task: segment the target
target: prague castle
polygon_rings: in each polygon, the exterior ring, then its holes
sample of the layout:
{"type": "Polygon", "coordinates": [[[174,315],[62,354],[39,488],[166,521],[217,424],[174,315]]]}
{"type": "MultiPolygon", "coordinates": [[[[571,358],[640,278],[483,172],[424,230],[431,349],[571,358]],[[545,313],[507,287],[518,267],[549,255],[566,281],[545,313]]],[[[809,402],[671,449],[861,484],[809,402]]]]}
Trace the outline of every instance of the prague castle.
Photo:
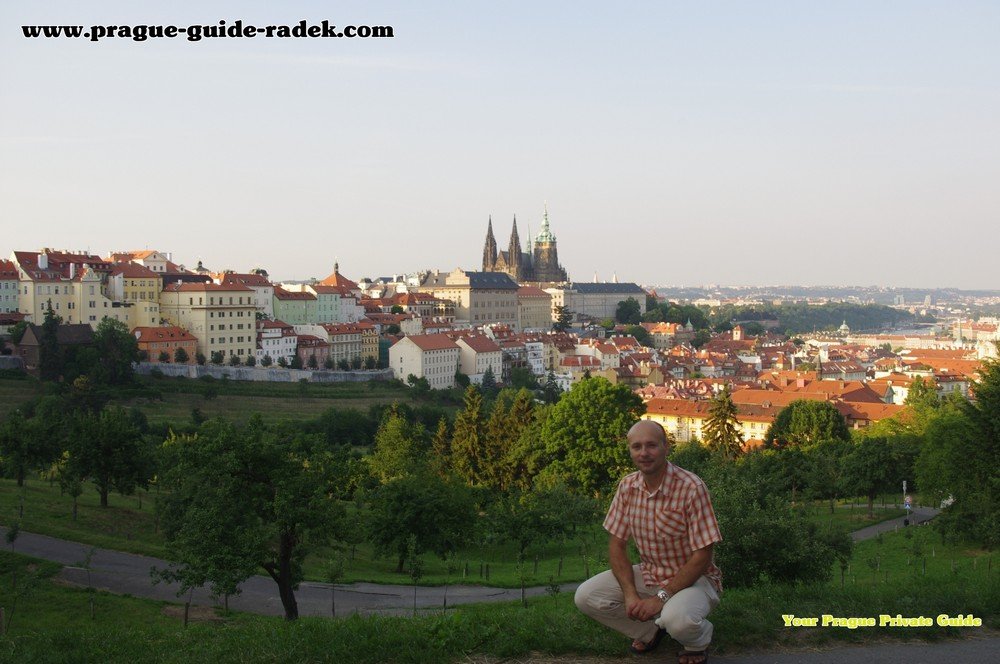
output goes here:
{"type": "Polygon", "coordinates": [[[491,217],[488,223],[488,229],[483,251],[482,272],[505,272],[518,282],[548,282],[555,283],[568,281],[567,274],[558,261],[556,238],[551,232],[546,208],[543,215],[542,229],[532,241],[530,237],[522,251],[515,217],[507,251],[498,251],[493,231],[491,217]]]}

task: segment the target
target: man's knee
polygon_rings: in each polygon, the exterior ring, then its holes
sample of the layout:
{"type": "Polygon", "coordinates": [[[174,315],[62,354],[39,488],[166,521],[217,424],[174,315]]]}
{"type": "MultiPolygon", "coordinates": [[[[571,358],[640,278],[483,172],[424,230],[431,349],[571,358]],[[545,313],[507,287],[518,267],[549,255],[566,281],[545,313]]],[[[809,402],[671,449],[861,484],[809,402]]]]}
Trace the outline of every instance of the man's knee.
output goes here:
{"type": "Polygon", "coordinates": [[[672,638],[681,642],[688,640],[697,630],[697,625],[690,615],[681,611],[666,611],[661,617],[659,621],[661,627],[665,629],[672,638]]]}
{"type": "Polygon", "coordinates": [[[593,616],[611,609],[620,604],[622,600],[610,596],[608,591],[597,577],[593,577],[580,585],[575,592],[574,601],[578,609],[586,615],[593,616]]]}
{"type": "Polygon", "coordinates": [[[574,600],[577,607],[580,611],[587,615],[593,615],[601,610],[601,606],[594,591],[594,585],[584,581],[577,589],[574,596],[574,600]]]}

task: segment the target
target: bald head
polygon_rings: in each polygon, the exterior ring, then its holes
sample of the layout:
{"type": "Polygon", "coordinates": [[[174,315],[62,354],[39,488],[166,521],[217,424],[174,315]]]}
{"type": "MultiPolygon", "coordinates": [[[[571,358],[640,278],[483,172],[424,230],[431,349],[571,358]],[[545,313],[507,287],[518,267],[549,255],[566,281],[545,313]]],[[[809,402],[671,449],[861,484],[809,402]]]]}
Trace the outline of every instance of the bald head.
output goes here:
{"type": "Polygon", "coordinates": [[[660,423],[650,420],[640,420],[633,425],[626,436],[630,440],[636,437],[643,436],[641,437],[653,436],[657,437],[662,444],[667,445],[667,439],[665,431],[660,423]]]}
{"type": "Polygon", "coordinates": [[[634,424],[630,429],[627,436],[628,447],[630,456],[637,469],[644,475],[647,486],[652,487],[658,484],[662,480],[667,468],[667,456],[669,452],[669,445],[667,436],[663,428],[659,423],[648,420],[643,420],[634,424]]]}

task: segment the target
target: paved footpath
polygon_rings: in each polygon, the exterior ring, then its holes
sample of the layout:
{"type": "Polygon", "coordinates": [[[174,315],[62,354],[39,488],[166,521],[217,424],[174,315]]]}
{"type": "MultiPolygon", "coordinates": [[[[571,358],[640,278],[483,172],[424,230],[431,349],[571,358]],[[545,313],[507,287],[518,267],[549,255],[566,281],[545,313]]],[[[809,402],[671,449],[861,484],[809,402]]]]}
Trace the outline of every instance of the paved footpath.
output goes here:
{"type": "MultiPolygon", "coordinates": [[[[58,577],[67,582],[133,596],[179,602],[176,585],[151,583],[150,569],[168,564],[160,559],[94,547],[89,570],[83,568],[83,561],[92,548],[79,543],[22,531],[16,541],[15,552],[65,565],[58,577]]],[[[930,643],[888,643],[862,646],[834,646],[830,649],[728,656],[712,655],[711,662],[726,664],[792,664],[805,661],[811,664],[832,664],[847,661],[863,661],[875,664],[930,664],[942,661],[980,662],[993,664],[1000,661],[1000,637],[994,632],[985,632],[968,639],[930,643]]],[[[412,586],[357,583],[336,585],[336,602],[339,616],[354,613],[406,614],[414,608],[414,590],[412,586]]],[[[454,585],[447,587],[417,587],[416,608],[426,610],[467,603],[517,600],[520,596],[520,590],[475,586],[454,585]]],[[[283,613],[274,582],[269,577],[255,576],[242,585],[242,595],[230,598],[230,609],[279,616],[283,613]]],[[[331,584],[304,582],[296,593],[300,615],[330,616],[331,584]]],[[[903,517],[871,526],[853,533],[855,542],[903,527],[903,517]]],[[[557,657],[519,660],[525,662],[589,662],[597,664],[637,660],[633,657],[617,658],[574,658],[557,657]]],[[[192,605],[214,606],[220,603],[205,590],[196,590],[191,596],[192,605]]],[[[923,523],[935,516],[939,510],[916,507],[909,523],[923,523]]],[[[651,663],[676,661],[671,650],[664,648],[649,659],[651,663]]],[[[542,595],[547,589],[536,587],[526,589],[526,596],[542,595]]],[[[563,592],[572,592],[577,584],[562,585],[563,592]]],[[[0,527],[0,535],[6,534],[6,528],[0,527]]]]}
{"type": "MultiPolygon", "coordinates": [[[[187,596],[179,598],[177,584],[152,583],[150,572],[152,568],[165,568],[168,563],[161,559],[94,547],[89,573],[82,563],[92,547],[80,543],[22,531],[16,540],[15,552],[59,563],[65,566],[57,577],[72,584],[93,587],[115,593],[168,601],[187,601],[187,596]]],[[[379,613],[400,614],[412,611],[414,606],[414,586],[355,583],[336,585],[336,602],[338,615],[379,613]]],[[[416,605],[418,610],[478,602],[515,600],[520,598],[520,590],[466,585],[452,585],[447,587],[416,587],[416,605]]],[[[240,611],[279,616],[284,614],[275,583],[270,577],[254,576],[241,586],[242,593],[229,599],[230,608],[240,611]]],[[[330,616],[331,583],[303,582],[295,593],[300,615],[330,616]]],[[[198,589],[191,596],[192,606],[218,606],[221,602],[207,591],[198,589]]],[[[526,596],[537,596],[546,593],[544,586],[525,589],[526,596]]],[[[561,590],[568,592],[574,591],[577,584],[565,584],[561,590]]],[[[6,534],[6,528],[0,526],[0,535],[6,534]]]]}

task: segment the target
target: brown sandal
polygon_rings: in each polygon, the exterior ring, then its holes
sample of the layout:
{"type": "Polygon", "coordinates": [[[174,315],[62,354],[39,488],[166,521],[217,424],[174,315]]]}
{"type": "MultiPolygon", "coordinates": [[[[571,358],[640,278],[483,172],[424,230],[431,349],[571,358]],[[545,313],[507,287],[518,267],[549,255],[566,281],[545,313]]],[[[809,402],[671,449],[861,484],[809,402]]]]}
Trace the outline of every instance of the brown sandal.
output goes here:
{"type": "Polygon", "coordinates": [[[630,650],[633,654],[642,655],[653,652],[659,645],[661,641],[666,634],[666,630],[660,627],[657,631],[652,640],[646,643],[635,641],[630,645],[630,650]],[[642,643],[641,647],[637,647],[636,643],[642,643]]]}
{"type": "Polygon", "coordinates": [[[685,651],[678,652],[678,664],[708,664],[707,650],[697,651],[685,651]]]}

